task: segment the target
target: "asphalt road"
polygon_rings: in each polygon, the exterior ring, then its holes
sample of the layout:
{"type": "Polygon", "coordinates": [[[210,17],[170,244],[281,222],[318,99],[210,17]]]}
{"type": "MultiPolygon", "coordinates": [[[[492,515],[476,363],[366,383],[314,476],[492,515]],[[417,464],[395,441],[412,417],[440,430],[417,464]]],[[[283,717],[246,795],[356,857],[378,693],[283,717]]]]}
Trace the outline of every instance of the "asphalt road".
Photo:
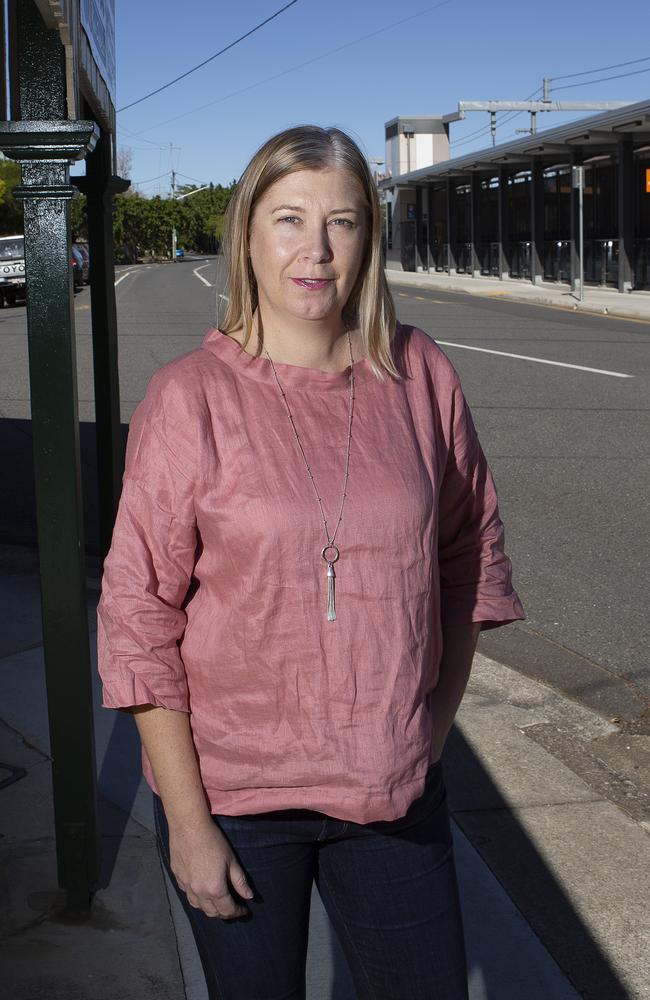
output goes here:
{"type": "MultiPolygon", "coordinates": [[[[419,326],[437,339],[458,371],[496,482],[514,581],[528,615],[527,621],[481,634],[481,651],[549,684],[607,717],[618,716],[637,732],[648,732],[650,721],[650,649],[647,611],[650,555],[650,324],[572,313],[495,299],[393,286],[399,319],[419,326]],[[510,357],[511,353],[560,364],[510,357]]],[[[122,420],[128,421],[152,373],[169,360],[198,346],[206,330],[215,323],[223,284],[223,262],[213,258],[186,258],[183,262],[118,269],[116,291],[118,309],[122,420]]],[[[0,367],[0,417],[29,417],[25,309],[0,310],[0,334],[5,362],[0,367]]],[[[89,291],[75,296],[80,419],[93,419],[89,291]]]]}

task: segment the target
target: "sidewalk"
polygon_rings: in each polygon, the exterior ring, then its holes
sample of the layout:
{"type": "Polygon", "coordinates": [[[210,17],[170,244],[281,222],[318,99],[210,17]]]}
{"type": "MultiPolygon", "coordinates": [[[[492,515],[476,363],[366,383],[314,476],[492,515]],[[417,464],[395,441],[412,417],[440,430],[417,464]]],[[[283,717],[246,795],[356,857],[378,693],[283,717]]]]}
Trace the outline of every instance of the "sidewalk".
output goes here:
{"type": "Polygon", "coordinates": [[[570,311],[600,314],[650,323],[650,291],[637,291],[630,293],[620,293],[614,288],[585,286],[584,301],[580,302],[571,291],[569,285],[544,282],[535,285],[525,279],[500,279],[492,277],[473,278],[465,274],[449,275],[444,272],[409,272],[386,268],[385,272],[390,285],[406,285],[427,290],[454,291],[468,294],[550,306],[570,311]]]}
{"type": "MultiPolygon", "coordinates": [[[[650,925],[647,903],[650,880],[647,825],[639,812],[636,788],[634,817],[607,799],[607,768],[594,776],[583,766],[580,775],[563,761],[577,753],[583,762],[598,760],[600,747],[618,734],[618,727],[542,685],[478,654],[463,703],[445,751],[445,768],[466,932],[471,1000],[649,1000],[647,965],[650,925]]],[[[3,951],[3,983],[13,1000],[205,1000],[206,994],[195,949],[179,904],[167,886],[155,851],[150,795],[140,775],[137,735],[131,717],[99,708],[99,682],[95,671],[97,758],[104,872],[89,923],[75,923],[60,916],[54,851],[47,714],[42,655],[37,564],[32,550],[0,547],[0,596],[6,615],[0,646],[0,759],[7,765],[25,768],[26,775],[1,789],[0,855],[3,889],[0,917],[3,951]]],[[[355,1000],[345,962],[314,889],[307,966],[308,1000],[355,1000]]],[[[646,738],[631,744],[632,769],[648,770],[646,738]]],[[[92,646],[98,581],[89,579],[89,606],[92,646]]]]}

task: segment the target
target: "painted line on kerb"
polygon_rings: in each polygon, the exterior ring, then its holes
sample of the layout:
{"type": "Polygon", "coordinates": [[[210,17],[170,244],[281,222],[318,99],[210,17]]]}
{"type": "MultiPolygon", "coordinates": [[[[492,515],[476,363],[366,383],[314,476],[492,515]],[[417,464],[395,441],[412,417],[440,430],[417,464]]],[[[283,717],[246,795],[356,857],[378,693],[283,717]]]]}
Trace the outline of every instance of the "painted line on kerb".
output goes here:
{"type": "Polygon", "coordinates": [[[463,344],[443,341],[435,338],[437,344],[454,347],[518,359],[544,364],[562,367],[621,378],[632,378],[636,376],[623,373],[599,369],[578,365],[545,359],[489,349],[463,344]]]}
{"type": "Polygon", "coordinates": [[[201,275],[198,272],[203,269],[210,266],[212,262],[210,261],[205,264],[193,269],[193,274],[208,287],[213,287],[211,283],[208,281],[201,275]]]}

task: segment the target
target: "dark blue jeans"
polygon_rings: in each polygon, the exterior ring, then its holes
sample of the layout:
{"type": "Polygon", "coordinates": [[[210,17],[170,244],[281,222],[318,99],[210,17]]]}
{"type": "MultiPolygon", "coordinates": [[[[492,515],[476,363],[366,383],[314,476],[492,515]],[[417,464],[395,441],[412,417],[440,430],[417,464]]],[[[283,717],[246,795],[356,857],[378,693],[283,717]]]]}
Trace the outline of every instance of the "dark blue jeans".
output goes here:
{"type": "Polygon", "coordinates": [[[211,1000],[304,1000],[310,900],[314,881],[346,956],[359,1000],[468,1000],[464,937],[442,765],[440,760],[430,766],[423,795],[412,804],[404,818],[359,825],[310,810],[292,809],[235,817],[216,814],[214,818],[232,846],[255,894],[246,916],[226,921],[209,917],[189,904],[170,871],[168,829],[160,797],[153,796],[159,852],[192,926],[211,1000]]]}

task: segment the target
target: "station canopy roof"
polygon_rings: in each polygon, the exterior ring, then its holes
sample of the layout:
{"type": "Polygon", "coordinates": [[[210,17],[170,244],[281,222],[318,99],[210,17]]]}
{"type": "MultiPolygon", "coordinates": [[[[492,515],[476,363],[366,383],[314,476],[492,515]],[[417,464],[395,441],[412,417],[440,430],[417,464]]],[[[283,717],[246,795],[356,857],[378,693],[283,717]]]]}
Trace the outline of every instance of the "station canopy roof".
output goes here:
{"type": "Polygon", "coordinates": [[[529,168],[533,159],[541,159],[545,164],[566,163],[572,148],[580,147],[584,160],[614,151],[622,137],[631,136],[635,148],[650,144],[650,99],[588,117],[558,127],[541,130],[534,135],[526,135],[519,139],[442,161],[430,166],[382,180],[378,186],[383,189],[405,187],[455,176],[465,176],[478,172],[495,172],[499,167],[511,165],[523,169],[529,168]]]}

